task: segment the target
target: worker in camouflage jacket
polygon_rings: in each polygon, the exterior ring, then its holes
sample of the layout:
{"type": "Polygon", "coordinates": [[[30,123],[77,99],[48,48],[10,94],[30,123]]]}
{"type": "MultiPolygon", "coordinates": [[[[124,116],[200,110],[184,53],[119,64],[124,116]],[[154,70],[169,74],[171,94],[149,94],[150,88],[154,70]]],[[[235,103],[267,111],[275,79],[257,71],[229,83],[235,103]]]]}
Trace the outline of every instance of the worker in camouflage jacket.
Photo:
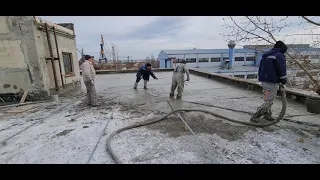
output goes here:
{"type": "Polygon", "coordinates": [[[174,96],[174,92],[177,87],[178,95],[177,93],[177,98],[181,98],[184,89],[184,85],[185,81],[188,81],[190,80],[190,76],[189,71],[186,65],[186,61],[182,59],[181,64],[180,64],[176,67],[173,73],[172,80],[172,84],[171,88],[170,97],[172,97],[174,96]],[[188,75],[186,80],[183,78],[185,77],[184,74],[188,75]]]}

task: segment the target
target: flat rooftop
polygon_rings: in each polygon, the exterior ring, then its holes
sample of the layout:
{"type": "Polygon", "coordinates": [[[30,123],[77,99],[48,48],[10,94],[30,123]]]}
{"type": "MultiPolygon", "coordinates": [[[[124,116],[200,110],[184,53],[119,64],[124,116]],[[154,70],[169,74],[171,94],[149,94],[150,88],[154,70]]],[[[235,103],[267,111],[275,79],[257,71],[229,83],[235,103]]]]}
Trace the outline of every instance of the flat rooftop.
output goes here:
{"type": "MultiPolygon", "coordinates": [[[[112,132],[136,122],[145,121],[161,117],[172,110],[167,102],[168,99],[175,109],[188,108],[206,109],[237,120],[249,121],[250,115],[210,106],[211,105],[232,109],[253,112],[262,102],[261,93],[243,89],[235,86],[191,74],[191,81],[187,83],[182,100],[169,99],[172,72],[154,72],[159,80],[150,79],[148,91],[143,89],[143,82],[140,82],[138,89],[134,91],[133,86],[135,79],[135,73],[96,75],[96,85],[99,102],[102,104],[98,107],[90,108],[85,105],[85,87],[80,91],[69,92],[59,97],[59,101],[54,103],[50,102],[19,107],[20,111],[15,108],[0,109],[0,142],[6,141],[0,147],[0,164],[28,163],[77,163],[81,164],[90,163],[105,164],[114,163],[106,150],[106,139],[112,132]],[[23,108],[30,109],[23,112],[23,108]]],[[[320,163],[320,134],[319,130],[320,122],[320,115],[314,115],[307,112],[305,105],[289,101],[285,117],[293,121],[314,124],[314,126],[286,121],[282,121],[276,125],[265,128],[257,128],[231,123],[213,116],[197,112],[189,112],[179,113],[191,127],[196,136],[192,135],[181,121],[178,115],[174,114],[159,123],[130,130],[121,133],[112,140],[112,147],[123,163],[184,163],[280,163],[320,163]]],[[[282,103],[277,99],[273,107],[274,115],[278,115],[282,103]]]]}

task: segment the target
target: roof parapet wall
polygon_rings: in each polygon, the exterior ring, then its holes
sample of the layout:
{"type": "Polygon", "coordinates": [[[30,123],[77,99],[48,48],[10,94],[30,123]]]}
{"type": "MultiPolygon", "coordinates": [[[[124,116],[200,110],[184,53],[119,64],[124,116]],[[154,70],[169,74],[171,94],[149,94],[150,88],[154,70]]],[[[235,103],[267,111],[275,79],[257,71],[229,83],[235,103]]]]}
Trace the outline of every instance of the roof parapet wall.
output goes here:
{"type": "MultiPolygon", "coordinates": [[[[34,16],[35,24],[38,30],[45,31],[45,23],[47,23],[49,27],[55,27],[56,29],[57,35],[59,35],[72,39],[76,38],[75,37],[75,35],[74,30],[70,30],[71,26],[70,24],[72,24],[72,28],[74,28],[73,24],[71,23],[63,23],[63,26],[54,23],[40,18],[36,16],[34,16]],[[68,26],[68,28],[66,27],[62,27],[64,26],[68,26]]],[[[49,28],[49,31],[53,31],[52,28],[49,28]]]]}

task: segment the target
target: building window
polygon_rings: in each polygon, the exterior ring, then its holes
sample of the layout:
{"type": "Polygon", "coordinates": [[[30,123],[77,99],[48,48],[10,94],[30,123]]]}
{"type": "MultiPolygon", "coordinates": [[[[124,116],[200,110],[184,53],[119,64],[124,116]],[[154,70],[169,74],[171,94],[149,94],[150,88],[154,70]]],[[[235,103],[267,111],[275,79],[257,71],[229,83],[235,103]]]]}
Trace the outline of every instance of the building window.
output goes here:
{"type": "Polygon", "coordinates": [[[257,74],[247,74],[247,79],[257,79],[257,74]]]}
{"type": "Polygon", "coordinates": [[[211,58],[211,62],[220,62],[220,58],[211,58]]]}
{"type": "MultiPolygon", "coordinates": [[[[309,59],[310,57],[310,55],[303,55],[302,58],[305,59],[309,59]]],[[[315,59],[317,58],[312,58],[315,59]]]]}
{"type": "Polygon", "coordinates": [[[62,54],[63,58],[65,73],[66,75],[71,74],[75,73],[73,71],[73,64],[72,57],[72,53],[63,52],[62,54]]]}
{"type": "Polygon", "coordinates": [[[195,63],[196,62],[196,58],[186,58],[186,62],[191,63],[195,63]]]}
{"type": "Polygon", "coordinates": [[[235,61],[244,61],[244,57],[235,57],[235,61]]]}
{"type": "Polygon", "coordinates": [[[245,78],[245,75],[234,75],[234,77],[241,78],[245,78]]]}
{"type": "Polygon", "coordinates": [[[199,62],[209,62],[209,58],[199,58],[199,62]]]}
{"type": "Polygon", "coordinates": [[[255,61],[255,57],[246,57],[246,61],[255,61]]]}

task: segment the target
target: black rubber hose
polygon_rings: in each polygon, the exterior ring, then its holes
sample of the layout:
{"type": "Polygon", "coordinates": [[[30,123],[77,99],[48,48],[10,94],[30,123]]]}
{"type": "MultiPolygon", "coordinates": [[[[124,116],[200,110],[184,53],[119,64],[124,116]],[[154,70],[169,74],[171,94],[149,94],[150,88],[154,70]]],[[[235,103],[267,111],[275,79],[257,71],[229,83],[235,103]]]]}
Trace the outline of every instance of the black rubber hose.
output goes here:
{"type": "Polygon", "coordinates": [[[120,159],[116,156],[111,146],[111,139],[116,135],[124,131],[136,128],[153,124],[164,120],[169,116],[174,113],[183,111],[186,112],[196,111],[197,112],[201,112],[215,116],[231,122],[256,127],[261,127],[259,128],[270,126],[275,124],[279,122],[284,116],[286,111],[287,105],[287,101],[286,96],[285,89],[281,84],[280,89],[282,100],[282,108],[280,113],[278,117],[273,121],[261,124],[260,123],[246,122],[233,119],[224,116],[210,111],[199,109],[180,109],[172,111],[160,118],[155,120],[151,120],[143,122],[136,123],[132,125],[125,127],[121,128],[114,132],[108,137],[106,142],[107,150],[111,157],[114,161],[117,164],[121,164],[121,163],[120,159]]]}

